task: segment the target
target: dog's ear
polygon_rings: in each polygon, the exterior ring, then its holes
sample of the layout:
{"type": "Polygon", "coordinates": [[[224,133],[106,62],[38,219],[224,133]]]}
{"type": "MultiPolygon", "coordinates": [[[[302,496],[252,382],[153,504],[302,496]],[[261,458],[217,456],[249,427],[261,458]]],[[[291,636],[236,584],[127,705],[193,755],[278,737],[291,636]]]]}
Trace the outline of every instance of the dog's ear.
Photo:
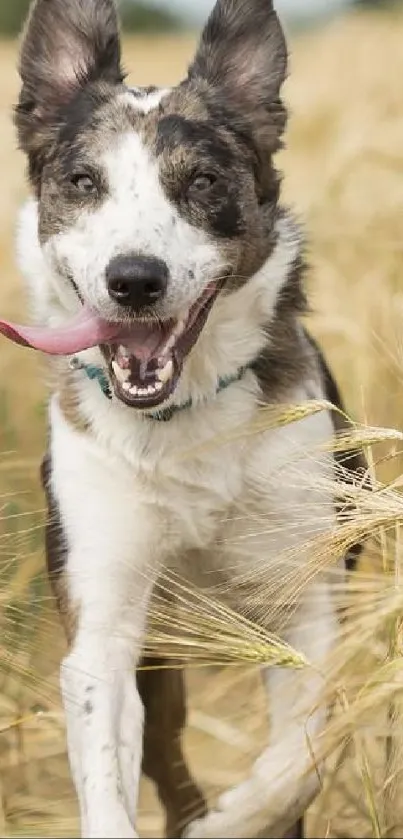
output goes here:
{"type": "Polygon", "coordinates": [[[49,127],[56,124],[61,108],[69,103],[83,86],[92,81],[103,80],[116,84],[122,80],[120,61],[120,40],[117,14],[114,0],[34,0],[28,18],[22,40],[19,69],[22,82],[20,98],[16,111],[16,123],[22,149],[28,153],[33,153],[43,141],[43,136],[49,133],[49,127]]]}
{"type": "Polygon", "coordinates": [[[214,89],[222,92],[222,101],[252,123],[258,145],[266,146],[267,151],[276,149],[285,124],[285,111],[280,101],[280,90],[287,74],[287,47],[283,31],[271,0],[217,0],[203,32],[197,53],[189,72],[189,78],[202,78],[214,89]]]}

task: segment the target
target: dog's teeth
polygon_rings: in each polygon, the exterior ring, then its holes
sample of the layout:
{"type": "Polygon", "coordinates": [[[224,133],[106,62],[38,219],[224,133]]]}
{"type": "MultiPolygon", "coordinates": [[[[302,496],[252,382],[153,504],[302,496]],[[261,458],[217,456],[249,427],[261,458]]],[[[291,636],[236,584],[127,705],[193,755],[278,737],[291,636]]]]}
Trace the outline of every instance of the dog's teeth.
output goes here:
{"type": "Polygon", "coordinates": [[[119,356],[118,361],[120,368],[124,370],[128,370],[130,367],[130,361],[129,357],[125,357],[119,356]]]}
{"type": "Polygon", "coordinates": [[[170,351],[174,348],[177,341],[184,331],[185,330],[188,317],[188,313],[186,312],[180,317],[174,330],[172,334],[168,340],[165,346],[162,354],[162,358],[170,351]]]}
{"type": "Polygon", "coordinates": [[[147,391],[149,395],[151,395],[155,394],[155,390],[156,390],[155,386],[149,386],[147,391]]]}
{"type": "Polygon", "coordinates": [[[138,389],[137,393],[138,393],[139,396],[144,396],[148,395],[148,388],[144,389],[138,389]]]}
{"type": "Polygon", "coordinates": [[[176,336],[174,335],[172,335],[168,341],[164,349],[164,354],[172,349],[173,349],[176,343],[176,336]]]}
{"type": "Polygon", "coordinates": [[[163,383],[161,382],[157,382],[155,386],[155,391],[159,392],[160,391],[163,389],[163,383]]]}
{"type": "Polygon", "coordinates": [[[168,382],[172,378],[174,367],[173,369],[173,364],[172,359],[169,359],[163,369],[159,369],[157,372],[158,379],[164,384],[168,382]]]}
{"type": "Polygon", "coordinates": [[[130,369],[122,369],[116,361],[112,361],[112,367],[115,375],[121,384],[126,383],[130,375],[130,369]]]}
{"type": "Polygon", "coordinates": [[[139,395],[139,391],[137,387],[138,386],[133,386],[129,388],[129,391],[132,396],[135,396],[139,395]]]}
{"type": "Polygon", "coordinates": [[[176,328],[175,329],[174,334],[176,338],[180,336],[183,332],[185,328],[186,324],[185,320],[181,319],[178,323],[176,328]]]}
{"type": "Polygon", "coordinates": [[[131,388],[130,382],[124,382],[123,385],[123,390],[126,392],[130,392],[131,388]]]}

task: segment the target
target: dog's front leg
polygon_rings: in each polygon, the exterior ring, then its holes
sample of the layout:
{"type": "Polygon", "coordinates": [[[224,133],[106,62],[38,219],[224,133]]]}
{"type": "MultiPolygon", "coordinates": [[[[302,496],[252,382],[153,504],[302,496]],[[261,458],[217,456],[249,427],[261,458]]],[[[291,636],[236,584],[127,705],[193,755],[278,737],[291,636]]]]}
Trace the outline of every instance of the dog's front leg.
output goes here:
{"type": "Polygon", "coordinates": [[[137,491],[135,478],[120,462],[102,460],[94,444],[70,427],[58,414],[53,424],[47,486],[59,529],[59,544],[64,544],[64,556],[50,570],[58,574],[57,587],[61,604],[70,628],[70,649],[61,667],[61,687],[66,716],[69,757],[80,803],[83,837],[134,837],[136,808],[142,756],[143,709],[136,686],[135,669],[142,649],[147,608],[159,562],[161,548],[158,516],[137,491]]]}
{"type": "Polygon", "coordinates": [[[337,630],[337,620],[329,586],[323,581],[311,585],[306,592],[293,621],[293,625],[287,633],[287,641],[305,655],[310,665],[300,672],[278,669],[268,669],[263,673],[267,691],[272,733],[270,743],[257,760],[248,779],[220,797],[216,810],[211,812],[203,819],[192,824],[185,835],[194,839],[201,839],[206,837],[235,838],[259,837],[259,839],[284,836],[303,814],[320,789],[320,769],[314,761],[316,739],[323,729],[327,712],[321,701],[324,682],[320,672],[334,643],[337,630]]]}

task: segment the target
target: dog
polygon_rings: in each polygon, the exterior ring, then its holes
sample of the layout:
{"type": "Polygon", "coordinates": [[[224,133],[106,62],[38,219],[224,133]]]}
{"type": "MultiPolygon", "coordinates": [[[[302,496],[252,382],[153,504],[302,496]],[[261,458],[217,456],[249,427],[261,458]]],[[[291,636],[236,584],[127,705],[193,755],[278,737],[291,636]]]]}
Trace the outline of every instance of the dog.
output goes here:
{"type": "MultiPolygon", "coordinates": [[[[302,816],[321,786],[310,748],[323,728],[327,713],[319,701],[324,683],[319,672],[337,638],[338,623],[330,573],[323,571],[297,592],[288,588],[291,570],[303,569],[309,561],[308,542],[333,528],[339,506],[331,487],[336,463],[328,448],[342,416],[324,408],[293,423],[243,437],[235,431],[254,422],[261,407],[328,399],[342,408],[339,393],[321,352],[302,324],[306,309],[304,243],[298,226],[281,201],[281,180],[273,162],[284,135],[287,114],[281,95],[288,64],[286,40],[271,0],[216,0],[186,78],[174,88],[129,88],[122,73],[119,28],[114,0],[34,0],[22,39],[20,62],[21,92],[15,115],[20,146],[26,155],[32,195],[21,215],[18,253],[30,294],[34,327],[1,322],[0,330],[13,340],[49,354],[53,385],[49,406],[49,441],[41,472],[49,509],[46,541],[48,569],[70,645],[61,666],[61,689],[66,714],[69,762],[78,796],[83,837],[134,837],[140,769],[154,781],[167,815],[167,836],[210,837],[303,836],[302,816]],[[211,812],[183,757],[181,737],[186,720],[186,693],[180,669],[141,669],[148,618],[158,584],[167,570],[285,639],[313,664],[297,674],[281,668],[262,668],[272,733],[247,780],[225,793],[211,812]],[[223,444],[205,446],[221,436],[223,444]]],[[[352,479],[364,467],[358,452],[347,460],[352,479]]]]}

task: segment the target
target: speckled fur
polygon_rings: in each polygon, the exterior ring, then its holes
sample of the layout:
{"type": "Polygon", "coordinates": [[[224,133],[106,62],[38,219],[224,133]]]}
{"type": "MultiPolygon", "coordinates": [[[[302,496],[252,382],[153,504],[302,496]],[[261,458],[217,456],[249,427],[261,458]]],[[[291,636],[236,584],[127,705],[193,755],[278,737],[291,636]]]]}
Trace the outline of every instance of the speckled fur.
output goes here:
{"type": "MultiPolygon", "coordinates": [[[[20,66],[22,89],[15,116],[20,143],[28,158],[33,197],[22,214],[19,241],[20,262],[28,280],[35,320],[53,326],[64,323],[86,302],[107,319],[121,318],[106,289],[106,269],[112,257],[132,251],[165,260],[169,276],[166,294],[154,310],[159,318],[177,317],[197,300],[212,280],[227,279],[187,360],[170,403],[192,405],[163,424],[114,397],[108,401],[97,384],[63,358],[54,363],[55,383],[49,407],[49,450],[42,474],[49,504],[48,561],[71,645],[61,667],[61,685],[66,713],[69,756],[80,805],[83,837],[135,837],[138,783],[142,766],[156,782],[167,813],[169,836],[238,837],[287,835],[319,790],[318,766],[312,764],[312,752],[327,715],[318,701],[324,684],[319,674],[337,635],[337,616],[332,597],[332,573],[319,574],[304,590],[291,584],[310,559],[310,540],[334,527],[338,501],[331,486],[335,464],[325,449],[336,429],[331,412],[323,411],[290,426],[243,437],[238,430],[255,420],[261,405],[339,397],[324,360],[302,326],[305,309],[303,244],[297,224],[280,203],[280,179],[273,163],[287,121],[280,91],[288,69],[285,39],[270,0],[217,0],[186,79],[174,89],[127,89],[122,76],[116,12],[112,0],[35,0],[23,39],[20,66]],[[157,585],[167,569],[272,631],[279,632],[313,664],[300,673],[262,668],[273,732],[247,780],[221,796],[214,811],[206,814],[204,800],[183,762],[179,737],[186,719],[183,685],[177,676],[150,680],[148,689],[135,681],[134,670],[141,660],[147,623],[157,585]],[[76,192],[74,174],[90,174],[94,190],[85,194],[76,192]],[[233,376],[245,366],[246,374],[217,395],[218,379],[233,376]],[[149,722],[143,752],[143,714],[149,722]],[[198,812],[189,809],[192,795],[198,812]]],[[[98,347],[80,354],[80,360],[104,367],[104,355],[98,347]]],[[[351,462],[352,481],[362,461],[351,462]]]]}

